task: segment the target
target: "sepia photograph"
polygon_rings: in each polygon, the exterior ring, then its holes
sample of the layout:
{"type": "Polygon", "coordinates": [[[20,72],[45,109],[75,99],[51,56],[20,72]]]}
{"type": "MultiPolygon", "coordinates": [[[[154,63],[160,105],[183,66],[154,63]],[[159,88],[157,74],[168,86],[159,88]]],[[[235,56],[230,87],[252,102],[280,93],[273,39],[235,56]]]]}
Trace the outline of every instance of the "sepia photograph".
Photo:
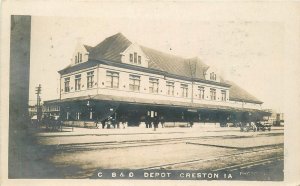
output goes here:
{"type": "Polygon", "coordinates": [[[209,19],[207,13],[200,15],[198,3],[168,2],[159,8],[156,3],[130,3],[130,9],[122,3],[106,3],[100,8],[104,16],[82,16],[17,14],[9,15],[10,27],[9,70],[8,151],[8,179],[63,179],[122,180],[191,180],[195,183],[205,180],[236,181],[258,181],[284,183],[286,170],[286,125],[290,124],[285,119],[285,90],[286,27],[285,23],[277,20],[235,18],[209,19]],[[190,7],[188,16],[179,13],[190,7]]]}

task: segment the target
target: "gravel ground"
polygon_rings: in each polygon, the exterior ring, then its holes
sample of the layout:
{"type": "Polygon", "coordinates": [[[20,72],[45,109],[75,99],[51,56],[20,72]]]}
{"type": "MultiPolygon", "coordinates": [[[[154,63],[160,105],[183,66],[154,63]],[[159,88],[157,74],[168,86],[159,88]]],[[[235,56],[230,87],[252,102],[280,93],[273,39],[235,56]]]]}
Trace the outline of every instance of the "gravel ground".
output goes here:
{"type": "Polygon", "coordinates": [[[168,169],[196,170],[199,169],[211,170],[237,164],[242,164],[250,160],[255,160],[272,157],[283,156],[283,128],[276,128],[269,132],[240,132],[238,128],[201,127],[191,128],[160,128],[156,131],[149,129],[134,127],[136,128],[118,129],[93,129],[75,128],[74,132],[67,131],[61,132],[53,132],[33,131],[35,140],[27,144],[29,148],[24,147],[26,155],[21,161],[29,161],[26,169],[31,171],[19,172],[18,177],[43,178],[88,178],[92,176],[97,169],[109,169],[114,168],[123,169],[140,169],[163,166],[168,169]],[[282,145],[274,150],[255,152],[239,156],[230,156],[209,161],[201,162],[203,160],[236,153],[251,148],[263,148],[262,145],[282,145]],[[173,165],[172,164],[180,162],[187,162],[190,161],[196,161],[190,164],[186,163],[173,165]]]}

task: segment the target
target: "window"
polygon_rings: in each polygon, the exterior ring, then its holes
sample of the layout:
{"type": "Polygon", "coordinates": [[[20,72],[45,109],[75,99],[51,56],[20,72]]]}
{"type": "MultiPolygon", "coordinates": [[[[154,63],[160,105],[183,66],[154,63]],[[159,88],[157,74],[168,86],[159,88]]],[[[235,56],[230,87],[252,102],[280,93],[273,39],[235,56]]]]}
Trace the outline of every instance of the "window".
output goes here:
{"type": "Polygon", "coordinates": [[[210,96],[211,100],[216,100],[216,89],[211,88],[210,91],[210,96]]]}
{"type": "Polygon", "coordinates": [[[141,64],[141,56],[138,56],[138,64],[141,64]]]}
{"type": "Polygon", "coordinates": [[[132,64],[133,61],[133,54],[130,54],[129,59],[132,64]]]}
{"type": "Polygon", "coordinates": [[[158,84],[159,80],[154,78],[149,78],[149,92],[152,93],[158,93],[158,84]]]}
{"type": "Polygon", "coordinates": [[[80,112],[76,112],[75,117],[76,115],[76,120],[80,120],[80,117],[81,113],[80,112]]]}
{"type": "Polygon", "coordinates": [[[147,115],[152,118],[157,117],[157,112],[155,111],[149,111],[148,110],[147,115]]]}
{"type": "Polygon", "coordinates": [[[70,112],[67,112],[66,115],[66,120],[69,120],[70,112]]]}
{"type": "Polygon", "coordinates": [[[134,63],[137,63],[137,54],[138,53],[134,52],[134,63]]]}
{"type": "Polygon", "coordinates": [[[64,90],[65,92],[69,92],[70,90],[70,77],[66,78],[65,79],[64,86],[64,90]]]}
{"type": "Polygon", "coordinates": [[[216,75],[213,71],[211,74],[210,72],[210,80],[216,80],[216,75]]]}
{"type": "Polygon", "coordinates": [[[75,75],[75,91],[80,90],[81,86],[81,75],[75,75]]]}
{"type": "Polygon", "coordinates": [[[106,86],[110,88],[119,88],[119,73],[117,72],[107,71],[106,74],[106,86]]]}
{"type": "Polygon", "coordinates": [[[139,91],[140,89],[140,76],[132,75],[130,75],[129,78],[129,90],[134,91],[139,91]]]}
{"type": "Polygon", "coordinates": [[[181,97],[188,97],[188,85],[186,84],[181,84],[181,97]]]}
{"type": "Polygon", "coordinates": [[[78,63],[82,62],[82,53],[80,53],[78,52],[76,56],[75,54],[75,64],[79,64],[78,63]]]}
{"type": "Polygon", "coordinates": [[[167,90],[167,95],[174,95],[174,82],[166,82],[167,90]]]}
{"type": "Polygon", "coordinates": [[[199,93],[199,99],[204,99],[204,87],[199,87],[201,86],[198,87],[199,93]]]}
{"type": "Polygon", "coordinates": [[[226,90],[222,90],[221,93],[221,99],[222,101],[226,101],[226,90]]]}
{"type": "Polygon", "coordinates": [[[93,112],[90,112],[89,115],[89,119],[92,120],[93,118],[93,112]]]}
{"type": "Polygon", "coordinates": [[[81,62],[82,62],[82,53],[79,53],[79,51],[75,57],[75,64],[77,64],[81,62]]]}
{"type": "Polygon", "coordinates": [[[82,55],[83,54],[79,53],[79,62],[82,62],[82,55]]]}
{"type": "Polygon", "coordinates": [[[94,71],[90,71],[92,72],[87,72],[87,88],[93,88],[94,80],[94,71]]]}
{"type": "Polygon", "coordinates": [[[77,64],[78,63],[77,56],[75,56],[75,64],[77,64]]]}

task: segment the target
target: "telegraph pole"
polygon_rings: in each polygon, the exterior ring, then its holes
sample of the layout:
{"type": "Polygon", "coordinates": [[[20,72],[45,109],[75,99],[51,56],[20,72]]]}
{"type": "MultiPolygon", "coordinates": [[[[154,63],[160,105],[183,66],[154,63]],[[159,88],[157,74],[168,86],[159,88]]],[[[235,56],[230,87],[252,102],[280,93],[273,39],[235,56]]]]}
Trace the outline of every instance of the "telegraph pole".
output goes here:
{"type": "Polygon", "coordinates": [[[37,121],[39,125],[41,120],[42,115],[41,102],[41,96],[40,98],[41,90],[41,85],[40,83],[38,87],[36,87],[37,101],[37,121]]]}

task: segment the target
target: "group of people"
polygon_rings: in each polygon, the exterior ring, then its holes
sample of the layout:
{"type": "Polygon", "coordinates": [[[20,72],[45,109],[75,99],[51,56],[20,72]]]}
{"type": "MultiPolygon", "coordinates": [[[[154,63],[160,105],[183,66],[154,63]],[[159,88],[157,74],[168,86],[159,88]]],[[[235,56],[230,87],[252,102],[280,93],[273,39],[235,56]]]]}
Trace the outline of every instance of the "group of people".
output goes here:
{"type": "Polygon", "coordinates": [[[101,122],[102,128],[103,130],[106,126],[106,128],[112,128],[110,127],[116,128],[120,128],[120,123],[121,123],[123,130],[125,127],[126,122],[121,120],[122,121],[117,121],[117,120],[110,116],[109,117],[103,120],[102,121],[98,120],[95,121],[96,125],[100,124],[101,122]]]}
{"type": "Polygon", "coordinates": [[[145,122],[146,128],[150,128],[154,127],[154,129],[158,128],[159,123],[161,123],[162,128],[164,128],[164,126],[165,120],[163,116],[159,117],[149,117],[149,116],[145,118],[145,122]]]}

